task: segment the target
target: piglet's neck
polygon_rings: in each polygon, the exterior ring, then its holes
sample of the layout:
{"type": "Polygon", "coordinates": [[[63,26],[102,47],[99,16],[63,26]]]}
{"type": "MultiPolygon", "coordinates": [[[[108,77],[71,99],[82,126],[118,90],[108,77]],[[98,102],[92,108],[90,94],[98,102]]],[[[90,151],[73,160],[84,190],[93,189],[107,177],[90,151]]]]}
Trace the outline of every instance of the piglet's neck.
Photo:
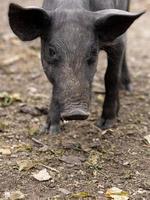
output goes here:
{"type": "Polygon", "coordinates": [[[60,9],[64,10],[63,9],[67,10],[65,9],[70,10],[77,10],[84,9],[89,10],[89,4],[88,0],[55,0],[51,1],[53,2],[52,4],[50,0],[45,0],[43,5],[44,9],[49,10],[62,10],[60,9]]]}

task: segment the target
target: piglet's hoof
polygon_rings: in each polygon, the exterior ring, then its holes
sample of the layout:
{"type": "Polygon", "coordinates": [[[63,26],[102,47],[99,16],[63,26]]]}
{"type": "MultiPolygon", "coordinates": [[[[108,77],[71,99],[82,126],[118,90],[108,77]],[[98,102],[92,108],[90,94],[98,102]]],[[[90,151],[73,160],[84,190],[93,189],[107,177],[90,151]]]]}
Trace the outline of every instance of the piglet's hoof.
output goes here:
{"type": "Polygon", "coordinates": [[[133,91],[133,87],[131,83],[130,84],[126,84],[125,86],[125,90],[129,92],[132,92],[133,91]]]}
{"type": "Polygon", "coordinates": [[[127,91],[128,92],[132,92],[133,91],[133,87],[131,83],[126,84],[122,83],[120,86],[120,89],[123,90],[127,91]]]}
{"type": "Polygon", "coordinates": [[[44,125],[39,129],[39,133],[42,134],[55,134],[53,135],[58,134],[61,132],[60,125],[51,125],[49,129],[49,126],[46,124],[44,125]]]}
{"type": "Polygon", "coordinates": [[[60,133],[61,132],[60,125],[51,125],[49,131],[50,134],[56,135],[60,133]]]}
{"type": "Polygon", "coordinates": [[[116,122],[116,119],[108,119],[100,118],[102,119],[98,120],[96,125],[103,130],[113,128],[116,122]]]}

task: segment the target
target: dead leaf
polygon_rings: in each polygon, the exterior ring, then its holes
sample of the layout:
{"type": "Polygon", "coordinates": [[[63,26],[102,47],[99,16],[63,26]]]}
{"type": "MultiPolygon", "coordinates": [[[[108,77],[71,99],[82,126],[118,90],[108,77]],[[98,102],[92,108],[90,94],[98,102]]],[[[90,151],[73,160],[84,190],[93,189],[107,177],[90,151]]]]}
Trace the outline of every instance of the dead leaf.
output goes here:
{"type": "Polygon", "coordinates": [[[33,136],[37,134],[39,131],[39,125],[37,123],[33,123],[29,125],[28,130],[29,136],[33,136]]]}
{"type": "Polygon", "coordinates": [[[39,111],[41,115],[47,115],[48,113],[48,108],[47,107],[39,106],[34,107],[39,111]]]}
{"type": "Polygon", "coordinates": [[[77,199],[91,197],[91,195],[87,192],[78,192],[80,193],[75,193],[71,195],[71,198],[77,198],[77,199]]]}
{"type": "Polygon", "coordinates": [[[34,107],[26,105],[24,105],[20,107],[20,112],[25,114],[29,114],[33,116],[40,116],[40,114],[38,110],[34,107]]]}
{"type": "Polygon", "coordinates": [[[73,141],[69,140],[65,141],[67,140],[63,140],[62,143],[63,148],[66,149],[80,150],[81,150],[81,146],[80,143],[76,143],[73,141]]]}
{"type": "Polygon", "coordinates": [[[22,170],[27,171],[35,167],[36,164],[37,163],[31,160],[23,160],[21,161],[17,161],[17,164],[19,168],[19,171],[24,171],[22,170]]]}
{"type": "Polygon", "coordinates": [[[1,123],[0,121],[0,132],[6,131],[5,130],[7,127],[8,129],[8,124],[6,122],[2,121],[1,123]]]}
{"type": "Polygon", "coordinates": [[[24,105],[20,107],[20,112],[25,114],[29,114],[33,116],[38,116],[45,115],[49,112],[48,111],[46,108],[42,107],[36,107],[38,106],[35,107],[27,105],[24,105]]]}
{"type": "Polygon", "coordinates": [[[1,107],[5,107],[9,106],[15,102],[20,101],[22,101],[21,97],[19,93],[10,94],[6,92],[2,92],[1,94],[0,92],[0,105],[1,107]]]}
{"type": "Polygon", "coordinates": [[[46,145],[42,146],[40,149],[39,147],[39,152],[46,152],[50,150],[48,146],[46,145]]]}
{"type": "Polygon", "coordinates": [[[63,188],[59,188],[59,191],[64,194],[67,195],[69,195],[71,192],[63,188]]]}
{"type": "Polygon", "coordinates": [[[8,106],[12,104],[12,99],[10,95],[6,92],[2,92],[1,94],[0,92],[0,106],[6,107],[7,106],[8,106]]]}
{"type": "Polygon", "coordinates": [[[150,145],[150,135],[148,135],[144,137],[146,143],[150,145]]]}
{"type": "Polygon", "coordinates": [[[12,148],[15,149],[15,153],[21,152],[30,151],[31,153],[32,149],[32,145],[30,144],[20,143],[22,144],[15,145],[14,144],[12,148]]]}
{"type": "Polygon", "coordinates": [[[4,199],[14,200],[18,200],[25,199],[25,194],[21,193],[23,192],[17,191],[14,191],[10,192],[5,192],[4,197],[6,198],[4,199]]]}
{"type": "Polygon", "coordinates": [[[101,94],[97,96],[97,102],[101,104],[103,103],[104,99],[104,95],[101,95],[101,94]]]}
{"type": "Polygon", "coordinates": [[[99,153],[96,151],[91,151],[87,162],[88,162],[88,164],[92,166],[96,166],[98,163],[99,157],[99,153]]]}
{"type": "Polygon", "coordinates": [[[51,180],[49,179],[53,179],[52,178],[49,174],[47,170],[48,169],[44,169],[42,170],[37,173],[33,173],[33,175],[32,176],[37,180],[41,182],[51,180]]]}
{"type": "Polygon", "coordinates": [[[118,188],[114,187],[113,187],[109,189],[108,189],[105,194],[107,198],[110,198],[114,200],[128,200],[129,199],[128,194],[129,193],[125,192],[122,190],[118,188]]]}
{"type": "Polygon", "coordinates": [[[0,154],[5,155],[11,155],[11,150],[7,148],[5,149],[0,149],[0,154]]]}

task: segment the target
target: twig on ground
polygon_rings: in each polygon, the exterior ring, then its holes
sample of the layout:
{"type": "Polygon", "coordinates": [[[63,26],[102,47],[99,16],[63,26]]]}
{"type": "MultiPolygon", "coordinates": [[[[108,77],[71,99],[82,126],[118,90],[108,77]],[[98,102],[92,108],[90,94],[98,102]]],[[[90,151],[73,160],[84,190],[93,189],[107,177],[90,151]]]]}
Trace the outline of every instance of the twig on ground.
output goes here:
{"type": "Polygon", "coordinates": [[[58,173],[60,172],[56,169],[48,166],[41,163],[39,165],[44,167],[54,172],[58,173]]]}
{"type": "Polygon", "coordinates": [[[32,138],[31,137],[32,141],[39,145],[43,146],[47,146],[45,144],[33,137],[32,138]]]}

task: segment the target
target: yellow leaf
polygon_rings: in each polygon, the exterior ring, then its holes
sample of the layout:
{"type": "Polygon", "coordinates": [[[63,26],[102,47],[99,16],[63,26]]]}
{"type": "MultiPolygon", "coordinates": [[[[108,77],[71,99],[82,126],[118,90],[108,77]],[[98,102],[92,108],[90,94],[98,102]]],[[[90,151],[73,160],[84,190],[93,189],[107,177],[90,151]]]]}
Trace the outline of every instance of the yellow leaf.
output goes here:
{"type": "Polygon", "coordinates": [[[17,161],[17,164],[19,168],[19,171],[23,171],[23,170],[27,171],[33,168],[34,166],[35,168],[36,163],[34,161],[28,160],[24,160],[20,161],[17,161]]]}
{"type": "Polygon", "coordinates": [[[30,136],[32,136],[36,135],[39,131],[39,125],[37,124],[33,124],[29,126],[28,132],[30,136]]]}
{"type": "Polygon", "coordinates": [[[122,190],[118,188],[114,187],[111,188],[107,190],[105,195],[107,195],[105,196],[114,200],[128,200],[129,199],[128,194],[129,193],[125,192],[122,190]]]}
{"type": "Polygon", "coordinates": [[[103,103],[104,99],[104,95],[98,95],[97,98],[97,102],[99,103],[103,103]]]}
{"type": "Polygon", "coordinates": [[[11,96],[14,102],[15,101],[22,101],[21,95],[19,93],[15,93],[11,95],[11,96]]]}
{"type": "Polygon", "coordinates": [[[1,94],[0,92],[0,106],[6,107],[7,106],[11,105],[13,101],[12,100],[11,96],[6,92],[2,92],[1,94]]]}
{"type": "Polygon", "coordinates": [[[6,107],[11,105],[12,104],[17,101],[21,101],[21,97],[19,93],[10,94],[6,92],[2,92],[1,94],[0,92],[0,106],[6,107]]]}

